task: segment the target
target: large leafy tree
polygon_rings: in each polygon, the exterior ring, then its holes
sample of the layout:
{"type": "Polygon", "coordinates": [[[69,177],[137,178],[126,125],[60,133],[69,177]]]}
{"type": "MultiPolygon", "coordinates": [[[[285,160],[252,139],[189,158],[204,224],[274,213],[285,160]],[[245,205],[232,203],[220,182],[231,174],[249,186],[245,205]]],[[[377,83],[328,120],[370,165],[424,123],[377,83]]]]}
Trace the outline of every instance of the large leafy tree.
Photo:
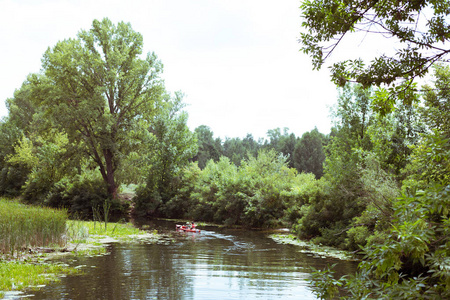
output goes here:
{"type": "Polygon", "coordinates": [[[116,25],[106,18],[101,21],[94,20],[90,30],[79,31],[77,38],[61,41],[46,51],[42,60],[45,78],[36,83],[45,93],[40,105],[55,127],[67,133],[70,142],[80,145],[84,153],[95,162],[108,188],[108,194],[112,197],[116,196],[118,184],[115,174],[120,167],[121,161],[131,149],[138,144],[134,141],[140,137],[136,133],[148,128],[151,121],[158,109],[158,103],[165,90],[159,76],[163,66],[153,52],[142,57],[143,39],[141,34],[133,30],[130,24],[121,22],[116,25]]]}
{"type": "MultiPolygon", "coordinates": [[[[445,59],[450,50],[445,43],[450,39],[450,27],[448,23],[448,16],[450,12],[450,2],[439,0],[325,0],[307,0],[302,3],[301,7],[303,18],[302,26],[307,30],[301,34],[302,50],[312,57],[314,68],[319,69],[330,55],[339,45],[345,36],[351,33],[358,32],[381,35],[388,38],[392,38],[401,44],[393,55],[383,54],[372,60],[367,67],[361,59],[353,59],[335,63],[332,67],[332,78],[334,82],[342,86],[349,81],[354,81],[366,86],[406,82],[408,87],[411,79],[423,76],[436,61],[445,59]]],[[[406,91],[405,86],[399,89],[392,92],[406,91]]]]}

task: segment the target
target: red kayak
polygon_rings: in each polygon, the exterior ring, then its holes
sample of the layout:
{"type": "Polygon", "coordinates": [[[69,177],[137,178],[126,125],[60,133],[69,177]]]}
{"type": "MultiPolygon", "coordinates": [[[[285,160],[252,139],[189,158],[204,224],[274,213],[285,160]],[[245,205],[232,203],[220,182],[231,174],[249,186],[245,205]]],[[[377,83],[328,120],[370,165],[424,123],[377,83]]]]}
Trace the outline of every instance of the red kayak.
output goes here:
{"type": "Polygon", "coordinates": [[[189,232],[200,233],[200,230],[196,229],[194,224],[193,226],[190,225],[176,225],[176,230],[179,231],[189,232]]]}

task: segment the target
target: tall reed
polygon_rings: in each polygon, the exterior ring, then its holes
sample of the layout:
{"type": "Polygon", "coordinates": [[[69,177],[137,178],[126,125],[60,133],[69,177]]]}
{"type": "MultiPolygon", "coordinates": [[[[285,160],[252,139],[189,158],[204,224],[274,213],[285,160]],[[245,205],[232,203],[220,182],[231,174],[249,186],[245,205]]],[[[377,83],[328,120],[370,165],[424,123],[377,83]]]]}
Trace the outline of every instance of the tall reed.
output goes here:
{"type": "Polygon", "coordinates": [[[42,247],[50,245],[56,245],[63,246],[65,243],[66,222],[68,218],[66,210],[58,210],[46,208],[27,206],[14,201],[4,199],[0,199],[0,252],[13,255],[15,251],[19,251],[31,247],[42,247]]]}

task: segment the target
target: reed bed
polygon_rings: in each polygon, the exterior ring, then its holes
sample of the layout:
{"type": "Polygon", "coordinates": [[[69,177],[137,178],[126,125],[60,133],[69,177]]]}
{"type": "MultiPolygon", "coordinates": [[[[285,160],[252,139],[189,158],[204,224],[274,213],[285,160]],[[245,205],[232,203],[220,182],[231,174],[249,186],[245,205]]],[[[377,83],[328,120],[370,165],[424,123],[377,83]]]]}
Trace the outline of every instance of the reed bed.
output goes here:
{"type": "Polygon", "coordinates": [[[35,247],[42,247],[58,245],[63,246],[66,241],[66,223],[68,216],[66,210],[58,210],[47,208],[28,206],[21,204],[17,202],[0,198],[0,252],[4,254],[9,254],[14,255],[14,252],[19,252],[28,248],[35,247]]]}

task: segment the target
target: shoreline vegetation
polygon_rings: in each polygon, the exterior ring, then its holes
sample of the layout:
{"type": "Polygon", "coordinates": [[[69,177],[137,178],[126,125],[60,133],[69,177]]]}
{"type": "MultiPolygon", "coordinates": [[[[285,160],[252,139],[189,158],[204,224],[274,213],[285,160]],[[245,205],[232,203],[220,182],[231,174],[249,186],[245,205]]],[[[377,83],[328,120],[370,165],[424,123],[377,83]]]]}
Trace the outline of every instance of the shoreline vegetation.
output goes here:
{"type": "Polygon", "coordinates": [[[69,220],[66,211],[46,208],[29,206],[22,204],[15,200],[0,199],[0,298],[17,294],[24,290],[38,289],[51,282],[57,281],[64,275],[83,273],[81,269],[57,261],[57,259],[67,255],[88,256],[107,254],[107,245],[114,242],[127,243],[155,243],[162,239],[162,235],[158,234],[156,230],[149,232],[135,227],[130,223],[108,223],[92,221],[69,220]]]}
{"type": "Polygon", "coordinates": [[[301,249],[300,252],[311,254],[316,257],[324,258],[327,257],[348,261],[361,261],[353,252],[342,250],[332,247],[322,245],[318,245],[308,241],[298,239],[295,235],[289,234],[278,234],[271,234],[269,237],[279,244],[288,244],[297,246],[301,249]]]}

